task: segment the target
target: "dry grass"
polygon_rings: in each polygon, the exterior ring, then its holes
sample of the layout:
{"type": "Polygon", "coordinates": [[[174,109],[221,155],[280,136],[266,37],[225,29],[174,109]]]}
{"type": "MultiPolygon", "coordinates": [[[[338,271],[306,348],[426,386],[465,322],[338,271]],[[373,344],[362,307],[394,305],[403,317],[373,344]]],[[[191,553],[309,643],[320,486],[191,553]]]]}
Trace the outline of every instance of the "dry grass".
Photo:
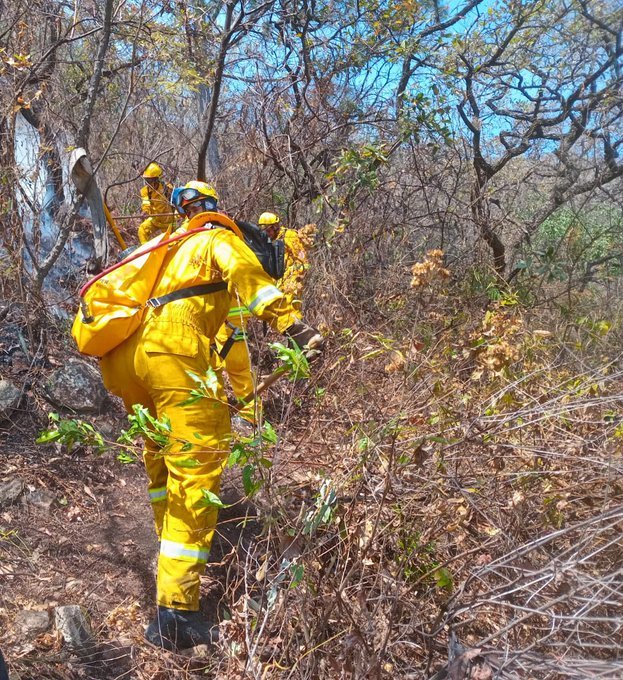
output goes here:
{"type": "Polygon", "coordinates": [[[452,677],[564,678],[621,677],[623,586],[621,567],[622,492],[621,417],[623,376],[610,338],[589,334],[570,343],[555,326],[555,317],[535,318],[511,300],[481,308],[447,288],[430,286],[415,299],[387,284],[379,295],[393,305],[349,305],[345,270],[332,270],[311,314],[333,328],[328,351],[310,386],[294,388],[283,406],[282,441],[273,454],[276,466],[256,502],[266,531],[245,553],[238,577],[245,588],[232,624],[238,632],[227,672],[260,678],[445,678],[443,666],[454,659],[452,677]],[[480,649],[480,664],[458,664],[465,649],[480,649]],[[293,407],[301,399],[305,418],[293,407]],[[405,314],[418,324],[404,325],[405,314]]]}
{"type": "Polygon", "coordinates": [[[616,308],[602,327],[594,300],[577,299],[577,317],[594,321],[571,322],[545,309],[529,311],[514,294],[503,293],[495,304],[446,275],[440,257],[430,258],[416,288],[409,288],[414,262],[392,242],[388,267],[366,258],[361,236],[338,248],[315,252],[307,294],[309,320],[328,331],[328,348],[309,383],[275,387],[267,407],[268,418],[279,424],[280,442],[269,452],[273,464],[254,503],[260,522],[257,531],[230,534],[227,529],[252,522],[241,504],[221,524],[222,557],[208,572],[206,592],[217,583],[222,636],[217,648],[192,658],[155,651],[143,642],[130,606],[108,615],[99,634],[102,639],[126,640],[130,652],[120,646],[113,676],[101,662],[60,666],[57,678],[90,677],[261,679],[492,678],[555,680],[622,677],[623,576],[621,569],[623,400],[616,308]]]}

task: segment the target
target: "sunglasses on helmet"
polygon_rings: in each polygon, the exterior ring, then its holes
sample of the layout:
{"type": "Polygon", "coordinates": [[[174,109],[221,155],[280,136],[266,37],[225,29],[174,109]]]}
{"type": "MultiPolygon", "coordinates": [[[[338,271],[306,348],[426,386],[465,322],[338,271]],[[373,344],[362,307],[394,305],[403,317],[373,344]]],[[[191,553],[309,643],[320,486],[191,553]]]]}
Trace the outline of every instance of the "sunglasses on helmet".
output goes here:
{"type": "Polygon", "coordinates": [[[214,197],[206,196],[195,189],[189,188],[181,191],[178,197],[178,204],[183,208],[188,205],[201,202],[206,210],[215,210],[217,205],[217,201],[214,197]]]}

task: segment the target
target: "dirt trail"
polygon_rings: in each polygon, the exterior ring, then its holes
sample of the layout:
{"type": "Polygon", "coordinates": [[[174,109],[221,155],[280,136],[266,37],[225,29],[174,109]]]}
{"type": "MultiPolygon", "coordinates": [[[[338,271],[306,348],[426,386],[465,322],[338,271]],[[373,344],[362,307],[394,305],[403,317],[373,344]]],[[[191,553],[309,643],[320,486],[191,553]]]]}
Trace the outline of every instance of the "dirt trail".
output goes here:
{"type": "MultiPolygon", "coordinates": [[[[144,677],[130,660],[146,647],[142,637],[144,628],[154,611],[157,543],[146,493],[146,477],[142,464],[120,464],[112,452],[101,454],[79,450],[70,454],[53,445],[39,446],[34,443],[37,431],[45,424],[31,413],[23,413],[12,423],[5,423],[0,432],[0,481],[21,479],[25,488],[16,503],[0,507],[0,645],[13,671],[18,671],[20,680],[47,678],[95,678],[144,677]],[[87,611],[99,641],[128,648],[125,656],[94,664],[73,664],[54,628],[54,607],[67,604],[81,604],[87,611]],[[46,631],[39,634],[24,631],[20,624],[23,610],[49,611],[51,621],[46,631]]],[[[221,514],[204,585],[202,607],[218,620],[224,588],[222,575],[229,565],[226,556],[233,554],[240,543],[242,529],[238,520],[249,510],[240,503],[237,482],[230,476],[224,480],[223,500],[236,505],[221,514]]],[[[107,417],[93,419],[94,425],[116,434],[125,423],[125,415],[116,405],[107,417]]],[[[247,522],[244,531],[253,534],[254,522],[247,522]]],[[[147,655],[156,653],[147,645],[147,655]]]]}

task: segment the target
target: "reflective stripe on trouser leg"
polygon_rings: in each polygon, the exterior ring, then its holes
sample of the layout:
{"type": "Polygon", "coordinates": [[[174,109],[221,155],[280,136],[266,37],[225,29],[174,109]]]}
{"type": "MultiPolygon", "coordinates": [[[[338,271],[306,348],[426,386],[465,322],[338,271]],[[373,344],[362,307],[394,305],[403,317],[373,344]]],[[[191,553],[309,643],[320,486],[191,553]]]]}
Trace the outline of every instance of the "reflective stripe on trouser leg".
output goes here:
{"type": "MultiPolygon", "coordinates": [[[[217,521],[217,509],[202,506],[203,489],[218,495],[220,488],[220,478],[228,453],[228,446],[216,435],[205,435],[191,451],[183,453],[168,452],[163,455],[169,473],[167,487],[167,501],[161,540],[161,547],[158,566],[158,604],[169,607],[195,610],[199,609],[199,592],[200,576],[204,570],[217,521]],[[191,460],[195,463],[190,467],[186,464],[191,460]]],[[[167,411],[171,419],[174,432],[181,432],[176,426],[171,411],[167,411]]],[[[226,434],[229,429],[229,419],[226,411],[225,414],[226,434]]]]}
{"type": "MultiPolygon", "coordinates": [[[[202,505],[203,489],[219,494],[221,474],[229,451],[229,415],[227,405],[216,400],[204,399],[185,406],[180,405],[195,386],[187,371],[202,375],[207,369],[207,361],[202,357],[196,358],[156,353],[146,353],[139,347],[137,351],[137,372],[147,385],[159,418],[165,414],[169,417],[173,434],[171,446],[161,455],[167,470],[167,500],[161,537],[161,549],[159,557],[157,587],[158,605],[196,611],[199,607],[200,576],[204,570],[217,519],[217,509],[202,505]],[[186,442],[191,446],[182,452],[186,442]]],[[[221,385],[220,397],[224,398],[221,385]]]]}

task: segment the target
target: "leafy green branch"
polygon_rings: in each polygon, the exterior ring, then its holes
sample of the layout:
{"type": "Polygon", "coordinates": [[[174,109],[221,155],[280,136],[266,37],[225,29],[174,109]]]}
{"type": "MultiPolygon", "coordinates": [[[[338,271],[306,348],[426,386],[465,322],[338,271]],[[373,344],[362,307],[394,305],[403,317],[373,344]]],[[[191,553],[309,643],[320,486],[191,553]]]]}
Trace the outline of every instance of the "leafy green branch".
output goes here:
{"type": "Polygon", "coordinates": [[[108,447],[100,433],[89,423],[79,419],[61,419],[58,413],[51,412],[48,416],[50,423],[50,427],[40,432],[35,442],[39,444],[57,443],[65,445],[70,452],[77,445],[86,446],[95,448],[99,454],[104,452],[108,447]]]}
{"type": "MultiPolygon", "coordinates": [[[[115,443],[124,448],[117,456],[119,461],[125,463],[135,462],[139,456],[135,453],[136,447],[136,440],[140,437],[153,442],[163,452],[169,450],[172,444],[170,419],[165,415],[159,420],[153,417],[146,408],[137,403],[133,408],[133,414],[128,415],[130,426],[127,430],[123,430],[115,443]]],[[[50,413],[48,417],[50,426],[40,432],[36,440],[37,444],[57,443],[66,446],[70,453],[76,446],[93,447],[99,454],[111,447],[105,441],[102,435],[88,422],[77,419],[63,419],[56,413],[50,413]]],[[[185,442],[181,451],[191,449],[191,444],[185,442]]]]}
{"type": "Polygon", "coordinates": [[[261,432],[250,437],[242,437],[234,443],[227,463],[228,467],[241,466],[242,479],[245,492],[248,496],[252,496],[264,485],[263,470],[272,468],[272,463],[264,456],[263,451],[265,444],[272,445],[277,443],[277,433],[269,422],[265,421],[261,432]]]}
{"type": "Polygon", "coordinates": [[[297,380],[310,378],[310,373],[309,362],[304,352],[296,345],[289,347],[278,342],[274,342],[268,346],[276,353],[277,359],[283,363],[277,370],[286,374],[288,379],[293,382],[297,380]]]}
{"type": "Polygon", "coordinates": [[[155,443],[163,452],[171,448],[171,421],[165,413],[160,420],[150,414],[148,409],[140,404],[135,404],[133,407],[133,414],[128,414],[128,420],[131,426],[126,430],[122,430],[121,434],[117,440],[118,443],[132,446],[137,438],[140,437],[155,443]]]}
{"type": "Polygon", "coordinates": [[[181,406],[191,405],[202,399],[218,399],[219,380],[215,370],[208,366],[205,376],[198,375],[191,371],[185,371],[198,386],[190,390],[190,396],[179,404],[181,406]]]}

